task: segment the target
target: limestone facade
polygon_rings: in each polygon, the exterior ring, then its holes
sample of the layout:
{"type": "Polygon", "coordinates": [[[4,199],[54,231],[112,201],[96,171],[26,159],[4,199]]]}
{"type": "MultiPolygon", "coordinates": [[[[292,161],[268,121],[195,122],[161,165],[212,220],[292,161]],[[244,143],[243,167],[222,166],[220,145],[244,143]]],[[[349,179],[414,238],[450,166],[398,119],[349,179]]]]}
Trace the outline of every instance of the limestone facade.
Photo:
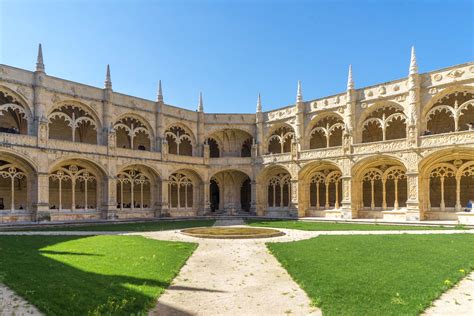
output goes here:
{"type": "Polygon", "coordinates": [[[263,113],[260,95],[255,114],[205,114],[202,94],[199,98],[197,112],[165,104],[160,81],[156,102],[114,92],[108,66],[103,89],[53,77],[46,74],[40,47],[35,72],[0,64],[0,222],[24,221],[135,218],[229,214],[254,214],[264,216],[313,216],[335,218],[379,218],[401,220],[431,220],[458,219],[470,199],[474,201],[474,62],[419,74],[413,49],[408,77],[355,90],[350,68],[346,92],[314,100],[303,100],[302,84],[298,82],[296,104],[263,113]]]}

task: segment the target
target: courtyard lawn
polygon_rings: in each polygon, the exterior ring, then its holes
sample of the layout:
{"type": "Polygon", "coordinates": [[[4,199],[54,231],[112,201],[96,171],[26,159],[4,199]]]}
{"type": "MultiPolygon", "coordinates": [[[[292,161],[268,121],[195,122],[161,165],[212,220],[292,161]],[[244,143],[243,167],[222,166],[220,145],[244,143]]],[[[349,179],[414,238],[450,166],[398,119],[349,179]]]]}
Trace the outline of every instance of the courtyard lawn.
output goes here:
{"type": "Polygon", "coordinates": [[[48,315],[64,315],[143,314],[155,305],[157,299],[169,285],[187,259],[196,248],[197,244],[153,240],[138,236],[95,236],[91,237],[41,236],[0,236],[0,281],[48,315]]]}
{"type": "Polygon", "coordinates": [[[293,229],[311,231],[348,231],[352,230],[357,231],[390,230],[430,230],[453,229],[440,226],[419,226],[397,225],[369,224],[347,223],[323,222],[315,222],[291,220],[262,220],[252,219],[246,221],[249,226],[265,227],[293,229]]]}
{"type": "Polygon", "coordinates": [[[46,227],[20,228],[15,231],[131,231],[138,232],[159,231],[198,227],[206,227],[214,225],[215,220],[190,220],[170,221],[165,221],[144,222],[130,223],[110,223],[87,225],[68,225],[52,227],[46,227]]]}
{"type": "Polygon", "coordinates": [[[307,240],[288,243],[267,243],[268,247],[293,278],[308,294],[314,304],[320,307],[325,315],[418,315],[445,291],[474,269],[474,234],[454,234],[452,235],[384,235],[322,236],[307,240]]]}

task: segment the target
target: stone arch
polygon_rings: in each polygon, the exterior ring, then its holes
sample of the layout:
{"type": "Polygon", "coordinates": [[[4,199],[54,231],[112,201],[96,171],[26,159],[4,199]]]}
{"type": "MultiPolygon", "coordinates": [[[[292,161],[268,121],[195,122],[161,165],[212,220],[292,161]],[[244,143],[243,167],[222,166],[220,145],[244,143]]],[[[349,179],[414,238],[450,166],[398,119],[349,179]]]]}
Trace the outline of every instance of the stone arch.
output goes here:
{"type": "Polygon", "coordinates": [[[308,216],[313,216],[324,217],[326,211],[333,209],[335,210],[340,209],[342,201],[342,173],[340,168],[334,163],[327,161],[320,162],[312,162],[303,167],[298,174],[299,207],[304,208],[304,213],[308,216]]]}
{"type": "Polygon", "coordinates": [[[113,126],[116,133],[116,146],[120,148],[124,148],[142,150],[152,150],[154,135],[153,129],[147,120],[141,115],[134,113],[124,113],[117,118],[114,123],[113,126]]]}
{"type": "Polygon", "coordinates": [[[168,152],[171,154],[190,156],[193,156],[197,144],[195,135],[189,127],[184,124],[177,122],[169,124],[164,133],[164,138],[166,139],[168,146],[168,152]]]}
{"type": "Polygon", "coordinates": [[[312,119],[307,128],[307,132],[305,133],[307,141],[306,148],[312,149],[333,147],[342,145],[342,139],[345,126],[343,117],[339,113],[333,112],[329,112],[318,115],[312,119]]]}
{"type": "Polygon", "coordinates": [[[268,130],[268,135],[269,135],[266,139],[266,144],[268,153],[273,154],[277,154],[290,152],[291,150],[292,143],[295,137],[295,132],[293,128],[290,124],[285,123],[281,123],[274,126],[268,130]]]}
{"type": "Polygon", "coordinates": [[[48,114],[48,130],[49,138],[54,139],[95,144],[99,143],[102,128],[101,121],[94,109],[84,103],[74,100],[65,100],[55,104],[50,110],[48,114]]]}
{"type": "Polygon", "coordinates": [[[210,178],[209,199],[211,206],[211,210],[219,211],[225,214],[232,215],[243,211],[245,212],[249,212],[251,207],[251,175],[250,175],[242,170],[230,169],[215,171],[210,178]]]}
{"type": "Polygon", "coordinates": [[[360,140],[364,143],[406,138],[406,117],[403,106],[397,103],[390,101],[377,103],[366,110],[362,114],[359,121],[358,128],[360,140]]]}
{"type": "Polygon", "coordinates": [[[253,136],[248,132],[244,130],[237,128],[220,128],[213,131],[207,134],[206,139],[212,138],[216,140],[219,145],[220,153],[225,157],[242,157],[242,151],[246,141],[251,143],[252,145],[253,141],[253,136]]]}
{"type": "Polygon", "coordinates": [[[129,164],[129,165],[122,167],[117,174],[117,208],[124,214],[119,214],[120,218],[129,217],[146,217],[145,212],[150,213],[149,215],[153,216],[155,210],[160,203],[161,199],[161,178],[159,173],[153,168],[144,164],[129,164]]]}
{"type": "Polygon", "coordinates": [[[53,217],[58,216],[61,218],[75,216],[79,213],[88,213],[92,212],[99,213],[101,206],[105,201],[106,183],[105,179],[107,174],[104,168],[97,163],[88,159],[69,157],[71,158],[60,159],[50,165],[49,172],[49,204],[53,217]]]}
{"type": "Polygon", "coordinates": [[[172,216],[182,216],[197,215],[199,209],[202,209],[203,197],[203,184],[202,177],[195,170],[187,168],[176,170],[170,174],[167,180],[168,188],[168,207],[172,216]]]}
{"type": "Polygon", "coordinates": [[[0,132],[20,134],[28,134],[33,121],[32,111],[27,101],[20,95],[7,87],[0,85],[0,132]]]}
{"type": "Polygon", "coordinates": [[[474,88],[467,86],[457,86],[453,87],[450,87],[435,95],[423,108],[421,120],[422,126],[426,134],[437,134],[467,130],[474,130],[474,88]]]}
{"type": "Polygon", "coordinates": [[[258,202],[257,211],[259,215],[278,216],[288,216],[292,206],[292,183],[293,179],[289,170],[283,166],[279,165],[272,165],[259,172],[257,183],[257,200],[258,202]]]}
{"type": "Polygon", "coordinates": [[[35,164],[28,158],[20,154],[11,152],[8,150],[1,150],[0,153],[0,211],[0,218],[4,217],[9,218],[23,218],[27,220],[32,220],[32,212],[36,199],[37,169],[35,164]]]}
{"type": "Polygon", "coordinates": [[[407,169],[404,163],[398,158],[386,155],[379,155],[363,159],[355,164],[352,171],[352,202],[357,212],[357,216],[361,218],[382,218],[384,211],[398,210],[406,207],[406,202],[408,198],[408,186],[406,174],[407,169]]]}
{"type": "Polygon", "coordinates": [[[221,152],[223,147],[221,141],[215,137],[209,137],[206,139],[206,143],[209,147],[209,157],[212,158],[216,158],[221,157],[222,153],[221,152]]]}
{"type": "Polygon", "coordinates": [[[451,149],[449,150],[440,150],[424,158],[420,163],[419,167],[420,175],[420,193],[420,208],[422,215],[425,219],[440,220],[453,220],[457,219],[456,212],[462,211],[465,207],[469,199],[473,200],[474,190],[474,150],[468,149],[451,149]]]}

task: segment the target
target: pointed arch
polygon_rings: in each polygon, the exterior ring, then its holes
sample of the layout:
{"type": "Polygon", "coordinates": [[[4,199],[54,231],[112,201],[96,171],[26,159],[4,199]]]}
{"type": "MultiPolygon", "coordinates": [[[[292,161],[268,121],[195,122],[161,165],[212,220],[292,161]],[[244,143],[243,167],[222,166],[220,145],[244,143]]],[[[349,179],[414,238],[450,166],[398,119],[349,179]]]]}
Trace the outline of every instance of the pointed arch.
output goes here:
{"type": "Polygon", "coordinates": [[[140,115],[135,113],[125,113],[118,117],[114,123],[113,127],[116,132],[117,147],[139,150],[152,150],[152,140],[154,139],[154,135],[152,127],[146,119],[140,115]]]}

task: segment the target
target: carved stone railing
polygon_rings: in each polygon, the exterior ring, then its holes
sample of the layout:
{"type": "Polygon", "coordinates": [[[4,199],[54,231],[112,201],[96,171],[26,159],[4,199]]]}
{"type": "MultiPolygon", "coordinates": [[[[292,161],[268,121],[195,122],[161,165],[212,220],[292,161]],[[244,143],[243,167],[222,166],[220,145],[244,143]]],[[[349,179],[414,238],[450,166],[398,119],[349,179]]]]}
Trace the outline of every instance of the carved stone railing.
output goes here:
{"type": "Polygon", "coordinates": [[[28,146],[36,146],[37,140],[36,136],[30,135],[18,134],[4,133],[0,133],[0,143],[3,144],[19,145],[28,146]]]}
{"type": "Polygon", "coordinates": [[[210,158],[209,161],[209,165],[214,166],[228,166],[243,165],[247,165],[251,164],[253,158],[249,157],[220,157],[218,158],[210,158]]]}
{"type": "Polygon", "coordinates": [[[184,163],[197,164],[203,164],[204,162],[204,158],[202,157],[188,156],[176,155],[172,154],[168,154],[167,161],[184,163]]]}
{"type": "Polygon", "coordinates": [[[389,152],[393,152],[407,149],[408,148],[406,139],[399,139],[395,140],[388,140],[384,141],[367,143],[359,144],[353,144],[353,154],[357,155],[360,154],[371,154],[389,152]]]}
{"type": "Polygon", "coordinates": [[[324,148],[316,149],[304,150],[300,152],[299,160],[308,160],[326,158],[338,157],[343,156],[343,151],[342,147],[332,147],[328,148],[324,148]]]}
{"type": "Polygon", "coordinates": [[[433,147],[442,147],[452,145],[461,145],[474,144],[474,131],[461,131],[459,132],[452,132],[444,134],[440,134],[421,136],[420,147],[428,148],[433,147]]]}
{"type": "Polygon", "coordinates": [[[117,156],[133,158],[146,159],[160,159],[161,157],[160,153],[159,152],[155,152],[144,150],[140,150],[125,148],[117,148],[116,147],[115,152],[117,156]]]}
{"type": "Polygon", "coordinates": [[[288,162],[292,160],[292,158],[291,153],[285,153],[281,154],[275,154],[265,155],[261,157],[263,159],[261,160],[263,164],[278,163],[288,162]]]}
{"type": "Polygon", "coordinates": [[[70,141],[52,139],[48,139],[47,144],[47,149],[53,149],[67,151],[85,153],[89,153],[100,154],[104,155],[107,154],[107,147],[99,145],[93,144],[74,142],[70,141]]]}

